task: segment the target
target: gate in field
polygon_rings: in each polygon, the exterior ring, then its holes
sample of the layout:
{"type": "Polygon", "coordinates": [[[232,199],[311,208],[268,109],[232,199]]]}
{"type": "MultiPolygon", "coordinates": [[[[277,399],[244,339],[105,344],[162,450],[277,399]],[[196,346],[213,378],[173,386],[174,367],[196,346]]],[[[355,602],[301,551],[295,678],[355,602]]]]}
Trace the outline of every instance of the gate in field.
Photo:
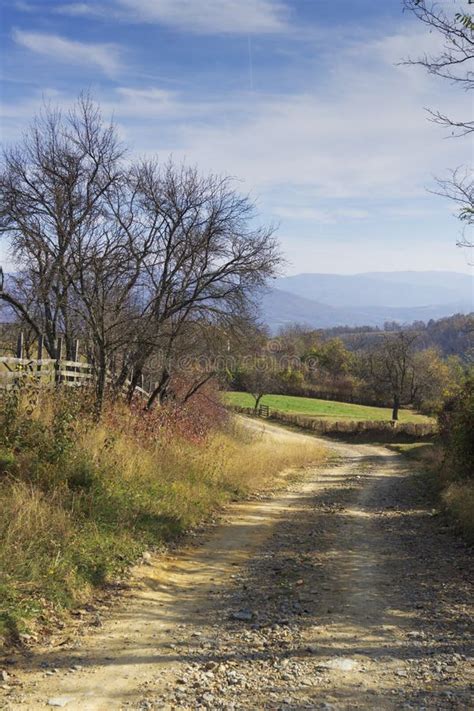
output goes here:
{"type": "MultiPolygon", "coordinates": [[[[64,346],[63,339],[58,338],[55,358],[44,357],[43,337],[38,338],[36,358],[25,357],[24,350],[24,337],[21,332],[18,337],[15,357],[0,357],[0,390],[9,390],[23,383],[32,382],[38,387],[69,386],[75,387],[95,384],[97,369],[93,364],[80,359],[79,350],[79,341],[75,342],[73,360],[64,359],[64,346]]],[[[149,392],[139,385],[134,391],[144,397],[149,398],[149,392]]],[[[126,380],[122,388],[125,393],[129,390],[130,380],[126,380]]],[[[112,374],[108,374],[107,382],[113,382],[112,374]]]]}

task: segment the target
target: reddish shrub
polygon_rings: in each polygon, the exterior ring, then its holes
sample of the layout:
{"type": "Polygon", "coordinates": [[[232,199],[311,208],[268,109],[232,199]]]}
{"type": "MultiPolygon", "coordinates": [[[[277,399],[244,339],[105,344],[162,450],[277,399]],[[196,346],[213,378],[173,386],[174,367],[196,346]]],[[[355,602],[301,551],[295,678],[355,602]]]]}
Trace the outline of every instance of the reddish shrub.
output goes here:
{"type": "Polygon", "coordinates": [[[211,384],[207,384],[184,404],[180,404],[179,399],[171,400],[161,406],[157,405],[149,411],[144,409],[144,400],[140,397],[135,398],[129,410],[121,404],[108,403],[104,412],[104,420],[111,429],[127,433],[140,440],[154,440],[165,437],[169,438],[176,436],[196,443],[203,442],[211,431],[219,424],[225,422],[229,415],[227,411],[220,402],[216,387],[211,384]]]}

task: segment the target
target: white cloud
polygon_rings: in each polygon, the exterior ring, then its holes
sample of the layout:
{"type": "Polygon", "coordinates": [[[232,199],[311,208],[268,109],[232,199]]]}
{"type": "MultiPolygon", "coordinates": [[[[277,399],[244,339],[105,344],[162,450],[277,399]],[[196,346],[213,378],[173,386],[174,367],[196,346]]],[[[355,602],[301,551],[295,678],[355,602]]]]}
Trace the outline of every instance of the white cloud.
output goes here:
{"type": "Polygon", "coordinates": [[[202,34],[265,34],[282,32],[286,27],[288,9],[282,0],[112,0],[109,4],[76,2],[59,5],[54,11],[75,16],[96,15],[119,18],[134,22],[157,23],[179,30],[202,34]]]}
{"type": "MultiPolygon", "coordinates": [[[[203,170],[233,175],[245,182],[236,187],[256,194],[265,219],[281,218],[280,234],[290,256],[301,271],[312,264],[334,271],[334,235],[338,235],[338,248],[347,263],[347,271],[354,271],[357,260],[374,270],[385,262],[402,267],[400,260],[441,268],[444,260],[453,266],[463,255],[454,246],[459,227],[444,203],[425,193],[432,175],[444,175],[445,169],[466,163],[471,153],[463,140],[444,140],[445,130],[426,121],[426,105],[463,117],[470,112],[470,97],[416,68],[394,65],[405,55],[437,51],[434,36],[403,25],[386,36],[374,35],[365,41],[355,37],[304,43],[304,63],[300,49],[292,56],[287,72],[295,71],[295,89],[270,92],[222,92],[223,81],[207,93],[188,92],[193,73],[174,85],[165,80],[164,87],[141,75],[151,86],[133,86],[131,72],[118,88],[104,81],[99,97],[105,118],[114,115],[121,134],[137,153],[158,153],[164,159],[171,151],[177,161],[184,158],[203,170]],[[438,235],[438,246],[433,250],[432,235],[438,235]],[[370,250],[364,248],[371,233],[370,250]],[[402,237],[408,249],[399,248],[402,237]],[[410,229],[420,244],[416,248],[410,229]],[[393,253],[386,248],[393,239],[393,253]],[[374,263],[365,264],[367,253],[374,263]]],[[[238,6],[248,13],[236,18],[237,4],[225,3],[210,21],[207,16],[218,3],[211,0],[195,0],[191,2],[111,0],[92,4],[74,3],[68,6],[71,14],[112,11],[123,19],[161,23],[170,27],[201,32],[274,32],[284,27],[284,13],[264,15],[249,29],[250,9],[281,8],[281,4],[244,0],[238,6]]],[[[88,45],[45,34],[17,32],[15,38],[21,45],[56,59],[87,64],[110,74],[118,64],[118,49],[107,45],[88,45]]],[[[3,104],[0,114],[8,140],[13,140],[41,106],[42,91],[3,104]]],[[[49,91],[53,104],[70,105],[74,97],[49,91]]],[[[261,85],[272,80],[265,65],[261,85]]],[[[282,50],[296,46],[282,41],[282,50]]],[[[273,86],[279,86],[276,73],[273,86]]]]}
{"type": "Polygon", "coordinates": [[[73,16],[87,16],[96,14],[101,15],[105,11],[105,7],[97,4],[94,6],[87,3],[80,2],[78,3],[71,3],[57,6],[54,11],[60,14],[65,14],[73,16]]]}
{"type": "MultiPolygon", "coordinates": [[[[159,88],[136,89],[129,87],[117,87],[116,92],[120,98],[119,111],[121,116],[139,116],[143,118],[156,118],[179,114],[184,104],[180,103],[175,92],[170,91],[159,88]]],[[[115,107],[114,102],[106,102],[106,108],[108,107],[113,111],[115,107]]]]}
{"type": "Polygon", "coordinates": [[[162,23],[178,29],[206,34],[221,33],[229,33],[233,34],[248,33],[254,34],[280,32],[284,27],[285,9],[282,3],[277,0],[118,0],[118,4],[131,11],[136,18],[146,21],[162,23]]]}
{"type": "Polygon", "coordinates": [[[117,45],[85,43],[67,39],[58,35],[52,34],[24,31],[17,29],[13,31],[13,38],[16,43],[34,52],[60,61],[99,68],[107,75],[113,75],[119,68],[119,51],[117,45]]]}
{"type": "Polygon", "coordinates": [[[329,224],[334,224],[343,220],[365,220],[370,216],[370,212],[367,210],[353,208],[323,209],[303,206],[302,207],[289,205],[287,206],[279,206],[272,211],[275,216],[289,219],[311,221],[312,223],[329,224]]]}
{"type": "Polygon", "coordinates": [[[66,2],[63,4],[50,3],[49,6],[43,2],[39,9],[40,0],[16,0],[15,7],[18,11],[28,13],[37,13],[40,8],[42,12],[49,12],[55,14],[64,14],[74,16],[106,15],[109,8],[107,4],[107,0],[99,0],[93,4],[86,2],[66,2]]]}
{"type": "Polygon", "coordinates": [[[35,9],[34,5],[23,0],[17,0],[15,3],[15,9],[24,12],[33,12],[35,9]]]}

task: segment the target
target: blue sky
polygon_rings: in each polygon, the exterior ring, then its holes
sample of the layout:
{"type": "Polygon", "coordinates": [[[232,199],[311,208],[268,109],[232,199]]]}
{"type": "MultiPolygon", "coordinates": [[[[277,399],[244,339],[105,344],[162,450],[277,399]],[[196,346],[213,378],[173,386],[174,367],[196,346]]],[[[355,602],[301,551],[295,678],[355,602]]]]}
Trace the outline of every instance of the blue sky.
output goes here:
{"type": "Polygon", "coordinates": [[[473,110],[469,96],[420,70],[396,64],[401,58],[436,49],[437,39],[401,10],[400,0],[87,0],[2,0],[2,141],[13,143],[45,99],[68,107],[81,90],[88,89],[102,105],[104,116],[113,116],[121,135],[138,155],[155,154],[164,161],[170,155],[197,165],[203,170],[235,176],[237,188],[254,196],[263,220],[276,223],[290,274],[303,271],[349,273],[372,270],[441,269],[468,271],[469,255],[455,246],[460,230],[449,203],[427,191],[448,169],[471,161],[472,146],[464,140],[447,138],[445,130],[427,121],[425,107],[433,107],[464,118],[473,110]]]}

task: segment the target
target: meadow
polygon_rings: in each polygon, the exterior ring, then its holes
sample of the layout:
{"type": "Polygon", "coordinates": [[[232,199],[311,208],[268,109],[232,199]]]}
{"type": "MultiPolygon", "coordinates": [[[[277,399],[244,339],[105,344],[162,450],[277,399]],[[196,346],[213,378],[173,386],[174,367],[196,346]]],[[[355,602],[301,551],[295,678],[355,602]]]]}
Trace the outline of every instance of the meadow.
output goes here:
{"type": "MultiPolygon", "coordinates": [[[[375,421],[391,421],[391,408],[367,406],[349,403],[294,396],[280,395],[265,395],[259,403],[263,405],[268,405],[271,409],[286,413],[303,415],[318,418],[326,418],[334,420],[375,421]]],[[[228,404],[240,407],[254,407],[255,400],[249,393],[241,392],[226,392],[223,399],[228,404]]],[[[399,422],[427,423],[432,422],[431,418],[407,409],[400,409],[399,416],[399,422]]]]}

